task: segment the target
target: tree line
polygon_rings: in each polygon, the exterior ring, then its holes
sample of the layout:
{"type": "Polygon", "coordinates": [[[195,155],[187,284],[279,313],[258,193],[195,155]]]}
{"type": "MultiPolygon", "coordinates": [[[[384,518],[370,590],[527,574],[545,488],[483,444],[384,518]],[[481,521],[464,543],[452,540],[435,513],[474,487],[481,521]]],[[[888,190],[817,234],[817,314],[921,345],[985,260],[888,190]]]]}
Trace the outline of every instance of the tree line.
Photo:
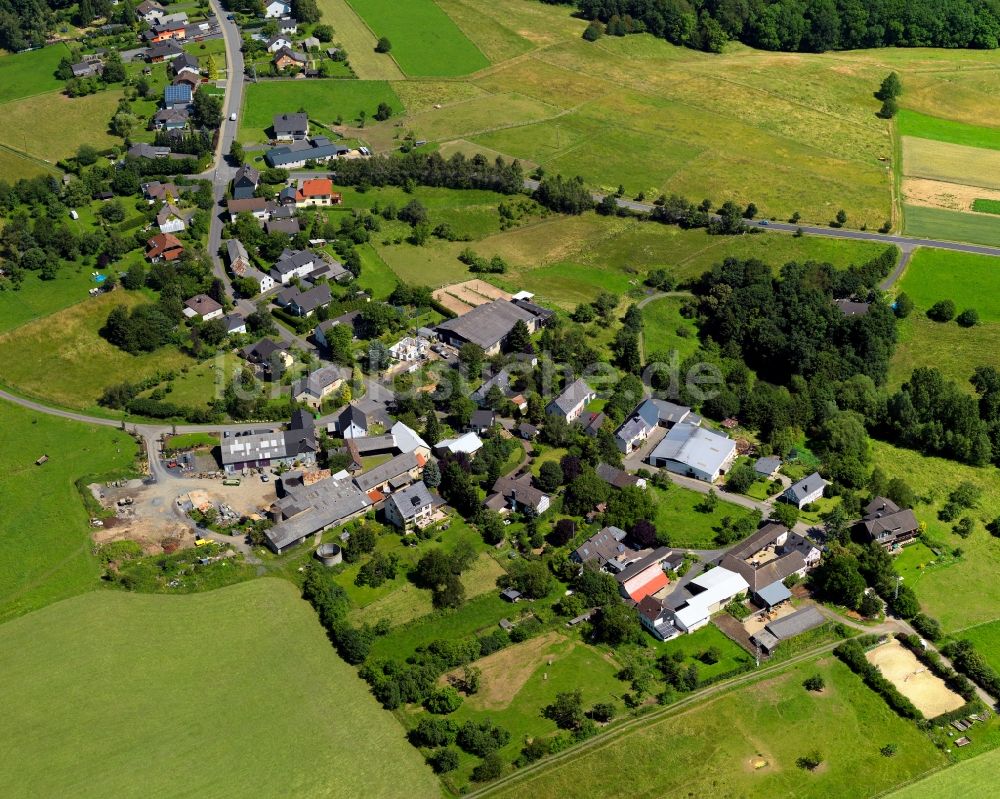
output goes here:
{"type": "Polygon", "coordinates": [[[600,34],[619,35],[644,31],[675,44],[718,53],[729,39],[763,50],[805,52],[884,47],[925,47],[995,49],[1000,41],[1000,5],[994,0],[799,0],[576,0],[575,5],[581,17],[600,22],[601,30],[588,29],[590,40],[600,34]]]}
{"type": "Polygon", "coordinates": [[[412,151],[406,154],[388,156],[378,155],[362,159],[344,159],[336,162],[335,179],[344,185],[381,187],[389,185],[405,187],[419,185],[457,189],[477,189],[494,191],[505,194],[515,194],[523,189],[524,172],[516,160],[509,163],[498,157],[492,164],[480,153],[469,159],[459,152],[446,159],[436,152],[428,154],[412,151]]]}

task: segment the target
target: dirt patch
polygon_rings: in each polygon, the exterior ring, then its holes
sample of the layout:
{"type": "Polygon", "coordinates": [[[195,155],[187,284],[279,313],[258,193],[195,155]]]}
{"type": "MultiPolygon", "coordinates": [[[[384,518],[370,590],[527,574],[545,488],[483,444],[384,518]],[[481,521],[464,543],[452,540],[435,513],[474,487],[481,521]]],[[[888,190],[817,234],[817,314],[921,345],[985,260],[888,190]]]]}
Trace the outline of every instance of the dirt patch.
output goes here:
{"type": "Polygon", "coordinates": [[[952,691],[908,650],[897,641],[893,640],[868,652],[866,656],[869,662],[878,667],[884,676],[926,716],[932,718],[959,708],[964,704],[964,700],[952,691]]]}
{"type": "MultiPolygon", "coordinates": [[[[553,668],[558,668],[558,661],[567,655],[575,645],[558,632],[554,631],[510,647],[481,659],[473,664],[482,671],[479,692],[468,700],[476,709],[489,710],[499,710],[507,707],[540,666],[545,665],[548,659],[553,660],[553,668]],[[563,643],[569,646],[558,646],[563,643]]],[[[456,671],[451,674],[459,675],[461,671],[456,671]]],[[[452,675],[445,674],[445,679],[452,675]]]]}
{"type": "Polygon", "coordinates": [[[919,178],[906,178],[903,182],[902,191],[906,202],[913,205],[946,209],[967,212],[971,211],[973,202],[977,199],[1000,200],[1000,190],[919,178]]]}

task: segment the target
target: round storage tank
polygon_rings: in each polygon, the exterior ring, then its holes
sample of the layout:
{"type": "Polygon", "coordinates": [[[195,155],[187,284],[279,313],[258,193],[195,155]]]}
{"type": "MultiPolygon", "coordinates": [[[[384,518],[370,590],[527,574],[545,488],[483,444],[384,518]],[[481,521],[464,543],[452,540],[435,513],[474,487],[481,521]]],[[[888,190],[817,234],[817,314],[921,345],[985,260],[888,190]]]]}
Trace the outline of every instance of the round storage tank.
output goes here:
{"type": "Polygon", "coordinates": [[[316,551],[316,556],[326,567],[331,567],[342,562],[342,551],[339,545],[332,543],[327,543],[319,546],[316,551]]]}

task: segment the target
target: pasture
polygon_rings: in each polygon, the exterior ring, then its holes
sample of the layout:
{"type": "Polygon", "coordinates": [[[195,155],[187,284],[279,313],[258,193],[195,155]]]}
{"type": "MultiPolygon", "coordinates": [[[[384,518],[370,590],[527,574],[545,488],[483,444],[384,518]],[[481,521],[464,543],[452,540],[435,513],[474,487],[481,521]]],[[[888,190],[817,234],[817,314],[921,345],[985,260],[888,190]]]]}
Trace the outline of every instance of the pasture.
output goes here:
{"type": "Polygon", "coordinates": [[[0,104],[19,99],[60,89],[63,84],[54,74],[62,58],[71,56],[69,49],[62,43],[23,53],[0,56],[0,104]]]}
{"type": "Polygon", "coordinates": [[[490,794],[504,799],[525,796],[571,796],[586,799],[620,796],[621,786],[607,774],[628,773],[630,796],[697,796],[702,795],[760,797],[786,796],[836,798],[857,796],[857,774],[864,774],[867,793],[875,794],[942,764],[946,759],[912,723],[902,720],[841,663],[827,658],[792,667],[776,676],[729,691],[686,710],[646,723],[595,748],[573,753],[548,768],[541,769],[490,794]],[[811,774],[796,767],[796,759],[814,749],[820,750],[824,765],[811,774]],[[817,672],[825,678],[826,688],[818,695],[805,690],[801,681],[817,672]],[[883,758],[878,749],[891,741],[899,747],[895,758],[883,758]]]}
{"type": "Polygon", "coordinates": [[[63,599],[98,587],[99,567],[91,552],[87,511],[74,483],[86,475],[109,480],[130,469],[137,449],[132,437],[117,429],[95,425],[86,425],[33,412],[5,402],[0,405],[6,435],[0,435],[0,493],[4,498],[4,518],[0,525],[3,542],[0,559],[0,622],[63,599]],[[38,467],[34,461],[46,453],[50,460],[38,467]]]}
{"type": "Polygon", "coordinates": [[[699,342],[695,321],[681,316],[680,309],[685,301],[685,297],[664,297],[648,304],[641,310],[644,323],[643,339],[644,349],[647,354],[659,352],[677,352],[680,359],[687,357],[697,349],[699,342]]]}
{"type": "Polygon", "coordinates": [[[898,130],[901,136],[944,142],[971,147],[1000,150],[1000,128],[983,127],[927,115],[905,108],[900,110],[896,118],[898,130]]]}
{"type": "Polygon", "coordinates": [[[891,794],[891,799],[939,799],[946,796],[963,796],[977,799],[991,796],[995,791],[997,770],[1000,766],[1000,749],[994,749],[976,757],[935,773],[930,776],[905,787],[891,794]]]}
{"type": "Polygon", "coordinates": [[[958,637],[972,641],[978,651],[989,663],[994,669],[1000,671],[1000,619],[970,628],[962,631],[958,637]]]}
{"type": "Polygon", "coordinates": [[[405,739],[400,725],[379,707],[353,669],[337,657],[311,609],[287,582],[264,578],[206,594],[170,597],[94,591],[0,627],[0,686],[7,698],[0,733],[7,755],[0,769],[0,792],[7,796],[111,796],[146,795],[176,795],[178,791],[218,797],[262,796],[404,797],[439,797],[437,781],[405,739]],[[248,757],[247,747],[266,740],[267,757],[248,757]],[[371,769],[376,761],[392,762],[392,769],[371,769]]]}
{"type": "Polygon", "coordinates": [[[902,136],[903,157],[902,169],[903,175],[1000,190],[1000,150],[987,149],[941,141],[902,136]]]}
{"type": "Polygon", "coordinates": [[[952,299],[960,311],[966,308],[975,308],[979,313],[982,322],[1000,322],[1000,260],[996,257],[934,249],[920,248],[913,254],[899,287],[914,301],[916,308],[915,313],[924,312],[936,302],[943,299],[952,299]]]}
{"type": "Polygon", "coordinates": [[[964,213],[952,210],[906,205],[904,209],[905,231],[909,236],[928,237],[993,246],[1000,246],[1000,226],[991,215],[964,213]]]}
{"type": "Polygon", "coordinates": [[[317,0],[317,5],[326,21],[335,20],[336,30],[336,39],[349,53],[351,66],[358,78],[365,80],[390,80],[403,78],[403,74],[394,60],[382,54],[374,53],[377,38],[346,0],[317,0]]]}
{"type": "Polygon", "coordinates": [[[454,76],[465,75],[489,66],[489,60],[465,35],[455,22],[432,0],[409,0],[404,4],[388,0],[347,0],[377,37],[387,37],[392,45],[391,55],[383,53],[382,58],[393,58],[407,76],[454,76]]]}
{"type": "Polygon", "coordinates": [[[972,467],[941,458],[923,456],[917,452],[874,440],[872,444],[873,463],[889,477],[899,477],[908,483],[920,499],[914,509],[917,519],[926,526],[928,537],[945,556],[955,548],[961,548],[960,558],[941,557],[935,565],[926,565],[907,581],[915,591],[925,612],[939,619],[944,629],[949,633],[1000,618],[1000,584],[992,577],[1000,568],[1000,557],[995,540],[984,528],[984,524],[1000,515],[1000,473],[995,466],[972,467]],[[974,510],[962,512],[973,518],[976,527],[970,537],[962,539],[952,531],[953,523],[938,520],[937,513],[947,500],[949,493],[963,481],[971,482],[982,490],[982,498],[974,510]]]}
{"type": "Polygon", "coordinates": [[[92,280],[88,270],[84,268],[72,269],[65,267],[58,272],[55,280],[47,281],[41,280],[36,272],[25,271],[23,282],[18,290],[8,289],[0,292],[0,334],[32,320],[43,317],[74,304],[88,299],[88,290],[96,285],[92,280]]]}
{"type": "Polygon", "coordinates": [[[98,334],[110,312],[118,303],[131,307],[149,300],[144,295],[120,291],[91,298],[44,318],[30,322],[0,336],[0,361],[4,364],[2,382],[27,395],[73,409],[94,409],[104,387],[127,380],[137,381],[161,371],[175,370],[195,362],[170,345],[152,353],[133,356],[113,346],[98,334]]]}
{"type": "MultiPolygon", "coordinates": [[[[362,81],[335,79],[319,79],[307,81],[268,81],[247,85],[239,135],[240,140],[247,143],[267,142],[274,115],[293,113],[304,107],[311,119],[326,125],[332,125],[339,115],[346,124],[355,124],[362,110],[372,119],[380,102],[385,102],[397,113],[402,110],[402,106],[389,84],[383,81],[362,81]]],[[[321,135],[324,131],[316,130],[314,135],[321,135]]]]}

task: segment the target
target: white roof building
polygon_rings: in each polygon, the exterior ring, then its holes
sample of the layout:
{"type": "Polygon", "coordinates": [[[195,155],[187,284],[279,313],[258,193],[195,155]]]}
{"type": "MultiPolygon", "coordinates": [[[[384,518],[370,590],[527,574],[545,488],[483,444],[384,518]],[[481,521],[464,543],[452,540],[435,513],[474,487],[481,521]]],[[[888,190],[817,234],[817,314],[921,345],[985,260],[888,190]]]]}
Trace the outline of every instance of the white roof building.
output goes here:
{"type": "Polygon", "coordinates": [[[455,454],[460,453],[473,454],[483,447],[483,443],[479,437],[475,432],[468,432],[459,437],[442,440],[436,445],[436,449],[440,452],[445,451],[455,454]]]}
{"type": "Polygon", "coordinates": [[[693,595],[672,611],[673,620],[676,626],[686,632],[691,632],[707,624],[711,615],[720,610],[734,598],[746,593],[749,587],[745,579],[737,573],[721,567],[716,567],[690,580],[685,589],[693,595]]]}
{"type": "Polygon", "coordinates": [[[713,482],[730,467],[736,455],[736,442],[724,435],[683,421],[675,425],[654,449],[649,456],[650,465],[665,468],[672,472],[709,482],[713,482]]]}

